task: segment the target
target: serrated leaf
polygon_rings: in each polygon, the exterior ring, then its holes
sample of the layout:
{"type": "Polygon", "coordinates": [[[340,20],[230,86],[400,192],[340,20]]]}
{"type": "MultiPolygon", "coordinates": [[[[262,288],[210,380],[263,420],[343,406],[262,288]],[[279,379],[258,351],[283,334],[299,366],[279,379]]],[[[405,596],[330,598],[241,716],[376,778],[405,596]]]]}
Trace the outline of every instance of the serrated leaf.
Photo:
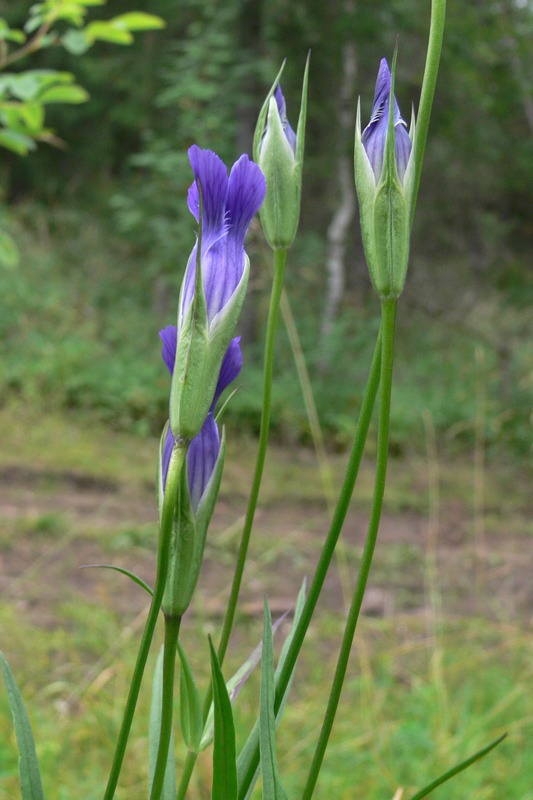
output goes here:
{"type": "Polygon", "coordinates": [[[203,731],[203,719],[201,702],[198,690],[189,664],[180,642],[178,641],[177,646],[181,664],[180,685],[180,715],[181,727],[184,740],[188,748],[194,752],[198,753],[203,731]]]}
{"type": "Polygon", "coordinates": [[[263,780],[263,800],[287,800],[287,795],[280,778],[277,763],[275,736],[276,725],[274,712],[275,690],[273,638],[271,616],[268,602],[265,596],[263,647],[261,679],[259,724],[260,732],[260,757],[263,780]]]}
{"type": "Polygon", "coordinates": [[[435,789],[459,773],[467,768],[472,764],[486,755],[507,737],[507,732],[486,747],[448,771],[441,776],[413,795],[409,800],[421,800],[429,795],[435,789]]]}
{"type": "Polygon", "coordinates": [[[88,41],[84,31],[82,31],[71,29],[66,32],[61,38],[61,43],[68,52],[74,55],[83,55],[91,46],[90,42],[88,41]]]}
{"type": "Polygon", "coordinates": [[[213,694],[214,698],[214,733],[213,766],[212,800],[237,800],[238,792],[236,758],[235,730],[230,699],[217,657],[210,637],[209,639],[211,658],[213,694]]]}
{"type": "Polygon", "coordinates": [[[92,564],[90,565],[84,565],[80,567],[80,569],[93,568],[100,568],[113,570],[125,575],[132,579],[135,583],[145,590],[150,596],[153,596],[153,590],[140,578],[133,573],[126,569],[113,565],[106,565],[92,564]]]}
{"type": "Polygon", "coordinates": [[[22,800],[45,800],[31,723],[22,699],[4,654],[0,653],[2,670],[14,721],[17,742],[19,753],[19,765],[22,800]]]}
{"type": "Polygon", "coordinates": [[[159,29],[164,28],[166,23],[160,17],[144,12],[128,12],[110,19],[111,23],[130,31],[159,29]]]}
{"type": "Polygon", "coordinates": [[[7,129],[0,130],[0,145],[20,155],[26,155],[31,150],[37,149],[34,141],[28,136],[19,132],[7,129]]]}
{"type": "Polygon", "coordinates": [[[92,43],[97,40],[105,41],[116,44],[129,45],[134,41],[133,36],[127,29],[115,26],[110,22],[96,21],[89,24],[85,29],[85,34],[89,42],[92,43]]]}
{"type": "Polygon", "coordinates": [[[18,266],[20,259],[20,254],[17,245],[11,236],[6,231],[0,231],[0,265],[5,268],[12,269],[18,266]]]}
{"type": "Polygon", "coordinates": [[[76,85],[60,85],[54,86],[47,89],[40,95],[39,99],[43,104],[50,103],[57,103],[76,104],[86,102],[89,98],[89,94],[83,87],[76,85]]]}
{"type": "MultiPolygon", "coordinates": [[[[162,680],[164,647],[162,647],[157,659],[152,686],[152,696],[149,721],[149,787],[151,792],[158,753],[161,723],[162,697],[162,680]]],[[[168,758],[161,796],[161,800],[175,800],[176,794],[176,776],[175,759],[174,736],[172,730],[170,741],[168,758]]]]}

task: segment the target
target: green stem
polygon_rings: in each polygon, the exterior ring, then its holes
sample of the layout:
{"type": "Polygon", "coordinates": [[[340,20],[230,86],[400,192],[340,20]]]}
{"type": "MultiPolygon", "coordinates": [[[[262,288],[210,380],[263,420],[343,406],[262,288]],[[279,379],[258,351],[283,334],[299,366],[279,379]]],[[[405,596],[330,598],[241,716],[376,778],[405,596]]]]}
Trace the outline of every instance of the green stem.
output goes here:
{"type": "Polygon", "coordinates": [[[217,653],[220,665],[222,666],[232,627],[246,559],[261,482],[265,460],[269,433],[271,405],[271,395],[275,339],[281,294],[283,286],[287,249],[276,249],[274,253],[274,273],[267,327],[265,348],[263,397],[258,452],[253,480],[234,576],[232,587],[217,653]]]}
{"type": "Polygon", "coordinates": [[[184,800],[194,768],[198,754],[190,750],[189,750],[186,757],[177,793],[177,797],[176,800],[184,800]]]}
{"type": "Polygon", "coordinates": [[[368,578],[379,528],[385,488],[388,454],[389,429],[396,304],[396,300],[384,300],[382,304],[382,357],[378,441],[375,486],[367,536],[355,589],[346,624],[338,660],[323,724],[305,787],[302,796],[302,800],[311,800],[318,777],[334,721],[343,685],[356,627],[368,578]]]}
{"type": "Polygon", "coordinates": [[[157,559],[157,567],[155,587],[138,654],[131,683],[108,782],[103,800],[112,800],[118,782],[144,671],[164,592],[169,563],[169,554],[173,519],[181,470],[187,453],[188,443],[178,443],[173,449],[168,469],[164,499],[161,515],[157,559]]]}
{"type": "MultiPolygon", "coordinates": [[[[380,380],[381,358],[381,334],[378,335],[370,372],[362,403],[358,422],[344,480],[337,504],[308,595],[277,684],[275,703],[275,714],[278,712],[311,620],[346,517],[362,458],[380,380]]],[[[259,747],[258,747],[239,788],[239,800],[243,800],[254,777],[259,761],[259,747]]]]}
{"type": "Polygon", "coordinates": [[[416,160],[415,182],[411,210],[411,225],[413,220],[419,186],[432,106],[435,90],[441,53],[445,21],[446,5],[446,0],[432,0],[430,29],[427,53],[416,128],[416,139],[414,156],[416,160]]]}
{"type": "Polygon", "coordinates": [[[159,800],[162,792],[167,764],[172,729],[175,665],[177,645],[181,621],[181,616],[165,616],[165,636],[163,656],[163,678],[160,737],[156,762],[153,778],[150,800],[159,800]]]}
{"type": "MultiPolygon", "coordinates": [[[[235,571],[217,654],[221,667],[224,659],[234,619],[256,508],[266,455],[269,431],[271,404],[271,394],[275,339],[288,249],[276,249],[274,253],[274,273],[267,326],[264,361],[264,380],[262,409],[258,450],[253,480],[238,555],[235,571]]],[[[186,760],[176,799],[182,800],[185,796],[197,756],[189,750],[186,760]]],[[[212,701],[212,688],[210,684],[203,706],[203,715],[205,723],[212,701]]]]}

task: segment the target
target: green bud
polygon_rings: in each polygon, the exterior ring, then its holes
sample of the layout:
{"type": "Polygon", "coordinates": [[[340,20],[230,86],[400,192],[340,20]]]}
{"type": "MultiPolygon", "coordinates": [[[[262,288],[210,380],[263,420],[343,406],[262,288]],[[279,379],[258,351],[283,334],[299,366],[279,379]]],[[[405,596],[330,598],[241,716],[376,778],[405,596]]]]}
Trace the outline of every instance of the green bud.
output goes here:
{"type": "Polygon", "coordinates": [[[408,137],[405,127],[397,132],[396,127],[404,125],[394,100],[394,64],[392,78],[383,60],[377,87],[372,120],[368,127],[373,129],[367,137],[361,135],[360,104],[358,103],[356,128],[354,165],[356,186],[359,202],[362,235],[366,258],[372,282],[380,299],[397,299],[403,290],[408,266],[415,173],[415,158],[416,138],[414,117],[408,137]],[[397,139],[400,134],[412,148],[406,164],[402,163],[402,177],[400,178],[396,155],[397,139]],[[386,106],[387,120],[380,118],[380,112],[383,108],[383,94],[377,94],[380,82],[387,73],[390,84],[386,106]],[[374,163],[370,160],[369,151],[374,159],[374,163]]]}
{"type": "MultiPolygon", "coordinates": [[[[194,299],[191,303],[183,320],[178,320],[178,335],[175,365],[172,377],[170,404],[170,423],[172,431],[177,437],[191,441],[201,429],[213,400],[221,365],[234,332],[245,297],[248,281],[250,265],[248,256],[244,253],[244,266],[242,276],[232,296],[220,314],[209,325],[206,303],[201,279],[197,278],[194,299]]],[[[178,307],[182,308],[183,283],[178,307]]]]}
{"type": "MultiPolygon", "coordinates": [[[[223,428],[218,457],[213,472],[196,511],[191,502],[186,465],[182,471],[173,526],[169,568],[162,608],[164,613],[171,616],[182,616],[190,604],[198,579],[202,563],[207,532],[214,510],[220,487],[225,456],[225,432],[223,428]]],[[[160,453],[160,469],[161,471],[162,447],[160,453]]]]}
{"type": "Polygon", "coordinates": [[[254,136],[254,159],[261,169],[266,179],[267,187],[266,196],[260,211],[261,222],[269,245],[274,249],[287,249],[294,239],[297,231],[300,212],[306,117],[309,59],[308,57],[304,74],[300,114],[296,134],[287,119],[284,99],[279,82],[284,66],[280,70],[260,112],[254,136]]]}

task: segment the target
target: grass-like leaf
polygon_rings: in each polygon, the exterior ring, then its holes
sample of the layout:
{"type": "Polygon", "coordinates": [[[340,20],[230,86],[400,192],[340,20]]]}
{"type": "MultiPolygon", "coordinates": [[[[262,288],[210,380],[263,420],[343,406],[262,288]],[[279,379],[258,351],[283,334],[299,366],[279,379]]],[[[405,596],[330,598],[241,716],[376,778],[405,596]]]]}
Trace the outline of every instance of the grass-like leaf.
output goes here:
{"type": "MultiPolygon", "coordinates": [[[[297,600],[293,622],[291,629],[283,645],[276,670],[275,675],[275,684],[277,685],[278,680],[284,665],[289,648],[300,618],[305,603],[306,585],[306,581],[304,578],[297,600]]],[[[247,774],[259,741],[259,720],[257,720],[238,758],[238,777],[240,786],[245,775],[247,774]]],[[[276,728],[280,722],[292,683],[292,676],[289,682],[278,711],[276,715],[276,728]]],[[[251,795],[257,781],[260,769],[258,767],[246,795],[247,800],[251,795]]]]}
{"type": "Polygon", "coordinates": [[[275,690],[273,639],[272,625],[270,610],[265,596],[264,617],[263,652],[262,658],[259,724],[260,730],[260,754],[263,779],[263,800],[287,800],[287,795],[280,778],[277,763],[275,736],[276,725],[274,712],[275,690]]]}
{"type": "Polygon", "coordinates": [[[411,797],[410,800],[421,800],[429,795],[435,789],[459,773],[467,768],[472,764],[486,755],[499,744],[502,740],[506,738],[507,732],[486,747],[448,771],[411,797]]]}
{"type": "MultiPolygon", "coordinates": [[[[163,658],[164,648],[162,647],[157,659],[152,688],[152,696],[149,721],[149,786],[151,792],[159,746],[161,723],[163,658]]],[[[163,786],[161,800],[175,800],[176,794],[176,777],[175,758],[174,737],[172,732],[163,786]]]]}
{"type": "Polygon", "coordinates": [[[237,800],[238,789],[237,778],[236,755],[235,732],[232,709],[228,692],[212,642],[209,637],[211,657],[214,704],[214,732],[212,800],[237,800]]]}
{"type": "Polygon", "coordinates": [[[91,568],[97,568],[110,569],[116,571],[129,577],[138,585],[147,591],[150,596],[154,595],[153,594],[153,590],[140,578],[128,570],[127,569],[112,565],[106,565],[93,564],[89,565],[84,565],[80,567],[80,569],[91,568]]]}
{"type": "Polygon", "coordinates": [[[198,690],[189,664],[180,642],[177,644],[181,665],[180,688],[180,717],[182,733],[187,747],[198,754],[203,731],[203,719],[201,702],[198,690]]]}
{"type": "Polygon", "coordinates": [[[13,716],[19,755],[19,765],[22,800],[44,800],[44,794],[41,779],[40,771],[31,724],[19,690],[18,689],[4,654],[0,652],[1,660],[1,665],[9,701],[13,716]]]}

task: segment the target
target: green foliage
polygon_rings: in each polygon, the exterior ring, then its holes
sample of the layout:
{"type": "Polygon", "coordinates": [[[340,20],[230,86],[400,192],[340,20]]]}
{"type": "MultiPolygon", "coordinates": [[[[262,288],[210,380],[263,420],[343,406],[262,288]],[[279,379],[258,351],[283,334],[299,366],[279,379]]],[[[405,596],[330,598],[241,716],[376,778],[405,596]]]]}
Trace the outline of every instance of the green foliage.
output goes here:
{"type": "MultiPolygon", "coordinates": [[[[150,732],[149,743],[149,788],[151,793],[158,752],[162,711],[163,671],[163,648],[161,648],[156,664],[152,685],[152,698],[150,710],[149,727],[150,732]]],[[[171,730],[169,752],[161,796],[162,800],[174,800],[176,796],[176,774],[174,736],[171,730]]]]}
{"type": "Polygon", "coordinates": [[[213,694],[214,702],[214,736],[213,759],[213,777],[212,796],[213,800],[237,800],[237,780],[235,730],[230,699],[217,657],[211,639],[209,639],[211,658],[213,694]]]}
{"type": "Polygon", "coordinates": [[[4,654],[0,653],[2,671],[14,721],[19,752],[19,763],[22,800],[44,800],[44,796],[39,765],[37,757],[31,723],[20,693],[14,679],[4,654]]]}
{"type": "Polygon", "coordinates": [[[199,753],[203,730],[202,708],[199,693],[195,683],[193,674],[182,646],[178,639],[177,647],[181,665],[180,680],[180,716],[182,735],[187,748],[195,753],[199,753]]]}
{"type": "Polygon", "coordinates": [[[275,682],[272,621],[267,599],[265,597],[263,646],[261,680],[259,725],[260,733],[260,753],[263,784],[263,800],[287,800],[287,794],[283,786],[278,769],[276,750],[276,720],[274,710],[274,705],[276,690],[275,682]]]}

